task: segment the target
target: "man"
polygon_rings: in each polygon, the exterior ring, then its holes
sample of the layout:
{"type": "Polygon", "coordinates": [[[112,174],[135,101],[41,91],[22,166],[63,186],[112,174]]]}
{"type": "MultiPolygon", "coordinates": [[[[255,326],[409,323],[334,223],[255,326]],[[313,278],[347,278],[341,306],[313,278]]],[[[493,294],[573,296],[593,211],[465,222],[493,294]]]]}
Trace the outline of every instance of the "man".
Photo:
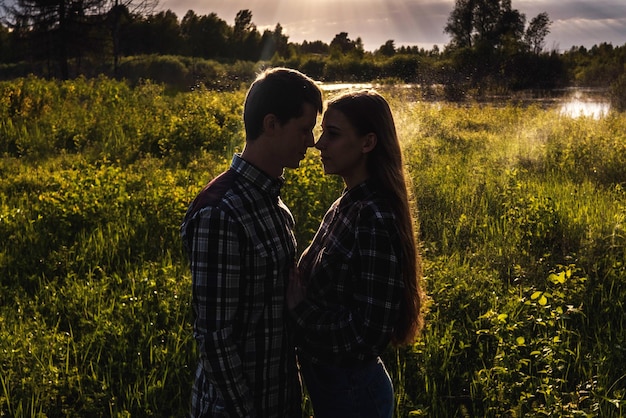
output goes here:
{"type": "Polygon", "coordinates": [[[181,235],[189,256],[192,278],[194,330],[200,357],[192,393],[191,417],[301,417],[301,400],[293,347],[288,334],[285,310],[285,293],[290,268],[295,264],[294,218],[279,196],[284,168],[297,168],[309,147],[314,145],[313,129],[322,110],[322,93],[312,80],[300,72],[284,68],[266,70],[253,83],[247,93],[244,105],[244,119],[246,142],[243,153],[234,155],[230,168],[205,186],[190,206],[181,227],[181,235]]]}

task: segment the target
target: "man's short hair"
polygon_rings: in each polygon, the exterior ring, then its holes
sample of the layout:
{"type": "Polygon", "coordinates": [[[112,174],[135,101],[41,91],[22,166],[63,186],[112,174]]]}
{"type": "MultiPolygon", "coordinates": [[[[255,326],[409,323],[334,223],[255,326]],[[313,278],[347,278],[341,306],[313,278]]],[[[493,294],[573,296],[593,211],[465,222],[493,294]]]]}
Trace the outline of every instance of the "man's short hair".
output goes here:
{"type": "Polygon", "coordinates": [[[290,119],[302,116],[304,111],[303,103],[309,103],[321,114],[323,105],[321,90],[311,78],[296,70],[279,67],[266,70],[257,77],[248,90],[244,105],[244,112],[243,116],[247,142],[257,139],[263,133],[263,120],[267,114],[274,114],[281,125],[287,123],[290,119]]]}

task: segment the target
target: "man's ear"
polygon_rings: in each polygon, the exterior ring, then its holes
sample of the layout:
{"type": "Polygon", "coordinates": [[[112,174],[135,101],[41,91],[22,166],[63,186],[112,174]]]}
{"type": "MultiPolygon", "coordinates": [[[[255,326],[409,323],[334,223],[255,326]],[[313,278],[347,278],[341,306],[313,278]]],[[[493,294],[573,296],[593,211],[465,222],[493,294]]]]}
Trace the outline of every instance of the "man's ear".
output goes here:
{"type": "Polygon", "coordinates": [[[367,153],[371,152],[375,147],[377,143],[377,138],[376,134],[372,132],[365,135],[362,147],[362,153],[366,154],[367,153]]]}
{"type": "Polygon", "coordinates": [[[277,127],[279,123],[278,120],[274,114],[270,113],[263,118],[263,131],[268,134],[273,134],[274,131],[277,127]]]}

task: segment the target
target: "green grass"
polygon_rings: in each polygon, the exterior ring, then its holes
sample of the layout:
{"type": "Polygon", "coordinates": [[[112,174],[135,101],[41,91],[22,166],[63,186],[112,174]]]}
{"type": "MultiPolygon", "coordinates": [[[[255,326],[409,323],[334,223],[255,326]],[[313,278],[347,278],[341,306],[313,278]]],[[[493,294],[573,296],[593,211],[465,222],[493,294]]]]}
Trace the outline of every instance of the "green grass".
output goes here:
{"type": "MultiPolygon", "coordinates": [[[[105,417],[185,416],[197,353],[191,333],[190,277],[177,232],[188,202],[207,181],[227,167],[232,152],[242,148],[241,104],[244,92],[218,93],[204,90],[174,95],[149,82],[134,88],[106,78],[57,82],[28,78],[0,84],[0,416],[33,417],[105,417]]],[[[384,357],[396,385],[397,416],[593,416],[622,417],[626,412],[626,327],[623,303],[626,299],[626,133],[626,114],[613,114],[603,119],[571,119],[537,107],[432,104],[413,101],[413,90],[386,90],[394,111],[417,206],[429,302],[425,334],[414,346],[388,351],[384,357]]],[[[311,238],[325,210],[341,191],[341,181],[323,175],[317,153],[312,150],[298,170],[287,171],[283,197],[295,215],[301,251],[311,238]]]]}

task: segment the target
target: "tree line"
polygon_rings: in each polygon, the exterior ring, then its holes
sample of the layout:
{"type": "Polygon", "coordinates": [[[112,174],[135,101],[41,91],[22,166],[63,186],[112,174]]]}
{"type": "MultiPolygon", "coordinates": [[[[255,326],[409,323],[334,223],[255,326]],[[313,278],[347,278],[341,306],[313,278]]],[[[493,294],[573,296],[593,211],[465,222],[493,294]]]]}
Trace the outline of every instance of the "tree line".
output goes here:
{"type": "Polygon", "coordinates": [[[232,25],[214,13],[199,15],[190,9],[181,19],[172,11],[155,11],[159,0],[17,0],[10,5],[3,4],[0,31],[0,77],[5,79],[33,73],[43,77],[64,79],[102,74],[120,78],[154,78],[186,88],[199,83],[209,83],[221,71],[236,79],[252,77],[255,67],[241,63],[267,62],[272,65],[288,65],[302,70],[321,81],[367,81],[388,79],[432,85],[445,85],[450,98],[471,91],[480,94],[486,90],[506,92],[524,89],[550,89],[578,84],[606,87],[625,77],[626,45],[614,47],[607,42],[590,48],[574,47],[564,52],[545,50],[545,40],[552,22],[545,11],[530,19],[513,7],[511,0],[457,0],[443,30],[452,40],[441,49],[437,45],[429,50],[412,46],[396,46],[394,40],[389,40],[373,51],[365,51],[361,38],[351,39],[348,33],[340,32],[328,43],[318,40],[292,43],[279,22],[273,29],[258,30],[250,10],[239,10],[232,25]]]}

